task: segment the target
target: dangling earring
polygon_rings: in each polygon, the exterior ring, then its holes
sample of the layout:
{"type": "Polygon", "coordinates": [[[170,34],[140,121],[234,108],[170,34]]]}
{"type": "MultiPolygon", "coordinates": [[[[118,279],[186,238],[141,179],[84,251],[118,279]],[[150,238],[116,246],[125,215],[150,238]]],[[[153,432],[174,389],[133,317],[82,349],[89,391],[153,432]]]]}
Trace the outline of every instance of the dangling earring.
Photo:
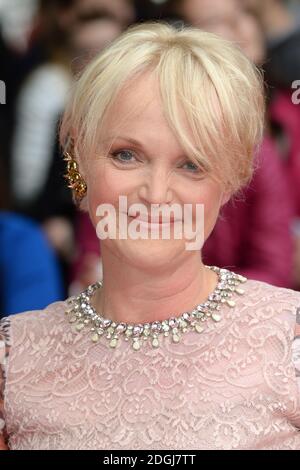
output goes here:
{"type": "Polygon", "coordinates": [[[79,171],[78,163],[75,160],[70,153],[66,152],[64,154],[64,159],[67,163],[67,172],[65,178],[68,182],[68,187],[73,190],[73,194],[76,202],[78,205],[82,200],[86,194],[87,190],[87,186],[82,176],[79,171]]]}

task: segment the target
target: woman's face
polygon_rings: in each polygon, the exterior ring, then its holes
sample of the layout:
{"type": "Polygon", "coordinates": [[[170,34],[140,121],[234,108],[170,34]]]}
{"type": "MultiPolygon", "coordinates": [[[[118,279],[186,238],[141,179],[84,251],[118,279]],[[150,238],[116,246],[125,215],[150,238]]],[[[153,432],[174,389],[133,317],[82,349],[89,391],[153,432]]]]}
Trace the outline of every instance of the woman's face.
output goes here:
{"type": "Polygon", "coordinates": [[[265,54],[265,46],[263,34],[258,22],[252,14],[247,11],[246,4],[256,4],[257,2],[248,2],[240,0],[184,0],[182,4],[181,12],[188,22],[205,30],[216,34],[239,45],[250,60],[257,64],[262,64],[265,54]]]}
{"type": "Polygon", "coordinates": [[[81,25],[75,24],[70,39],[72,57],[73,55],[74,58],[72,63],[74,75],[80,73],[93,58],[96,55],[118,37],[122,32],[120,24],[113,20],[107,19],[95,19],[81,25]]]}
{"type": "MultiPolygon", "coordinates": [[[[149,216],[153,205],[165,207],[174,204],[179,204],[183,214],[176,223],[180,224],[185,223],[184,206],[191,203],[193,228],[199,227],[196,210],[196,204],[204,204],[204,240],[211,232],[217,219],[220,207],[226,198],[219,184],[196,167],[187,157],[165,117],[157,79],[148,72],[132,81],[118,96],[105,120],[101,134],[99,153],[105,158],[94,157],[89,160],[85,176],[88,188],[88,203],[90,215],[95,227],[102,218],[96,215],[98,206],[105,203],[113,206],[118,217],[120,195],[126,197],[127,209],[122,207],[122,218],[117,217],[117,232],[124,220],[129,224],[134,220],[131,212],[132,204],[143,204],[149,216]]],[[[175,238],[170,223],[171,233],[170,239],[164,239],[160,236],[151,237],[151,227],[144,222],[142,227],[149,235],[147,239],[118,239],[120,238],[101,240],[101,247],[110,250],[119,258],[133,265],[150,269],[166,265],[166,263],[183,261],[190,251],[186,251],[186,240],[183,236],[180,240],[175,238]]],[[[157,224],[152,227],[156,234],[157,224]]]]}

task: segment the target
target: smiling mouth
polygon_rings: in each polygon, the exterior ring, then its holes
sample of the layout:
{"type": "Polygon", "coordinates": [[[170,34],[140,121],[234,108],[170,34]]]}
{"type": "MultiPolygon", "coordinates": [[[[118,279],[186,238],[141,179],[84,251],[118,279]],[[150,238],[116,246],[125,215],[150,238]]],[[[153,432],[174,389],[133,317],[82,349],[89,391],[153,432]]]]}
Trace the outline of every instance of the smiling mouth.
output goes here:
{"type": "Polygon", "coordinates": [[[175,219],[171,216],[170,218],[161,217],[155,217],[151,218],[151,216],[147,215],[140,215],[132,216],[128,214],[127,214],[129,218],[136,220],[137,220],[143,224],[156,225],[168,225],[173,224],[176,222],[181,222],[181,220],[175,219]]]}

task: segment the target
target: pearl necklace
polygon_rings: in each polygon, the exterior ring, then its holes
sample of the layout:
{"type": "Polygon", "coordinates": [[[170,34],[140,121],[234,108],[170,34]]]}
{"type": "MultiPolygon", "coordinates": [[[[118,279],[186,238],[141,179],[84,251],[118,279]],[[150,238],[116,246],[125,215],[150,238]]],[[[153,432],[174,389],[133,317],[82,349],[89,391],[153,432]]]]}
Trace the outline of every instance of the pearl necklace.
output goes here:
{"type": "Polygon", "coordinates": [[[172,317],[167,320],[141,324],[128,324],[123,322],[118,323],[99,315],[90,303],[91,298],[96,290],[103,287],[102,281],[92,285],[79,295],[68,300],[69,307],[66,313],[70,322],[73,326],[74,331],[79,332],[85,328],[89,328],[91,335],[91,340],[96,344],[102,336],[107,339],[111,348],[116,348],[122,337],[126,341],[130,341],[133,349],[137,352],[145,342],[151,342],[152,348],[158,348],[160,344],[160,338],[171,336],[174,343],[178,343],[182,335],[190,330],[200,333],[204,332],[204,324],[209,318],[216,322],[220,322],[222,318],[220,313],[221,305],[226,304],[231,308],[235,307],[235,302],[232,298],[234,294],[242,295],[246,292],[238,286],[246,282],[247,278],[227,270],[214,267],[207,267],[218,274],[218,282],[217,286],[213,292],[204,303],[198,305],[190,311],[185,312],[176,317],[172,317]]]}

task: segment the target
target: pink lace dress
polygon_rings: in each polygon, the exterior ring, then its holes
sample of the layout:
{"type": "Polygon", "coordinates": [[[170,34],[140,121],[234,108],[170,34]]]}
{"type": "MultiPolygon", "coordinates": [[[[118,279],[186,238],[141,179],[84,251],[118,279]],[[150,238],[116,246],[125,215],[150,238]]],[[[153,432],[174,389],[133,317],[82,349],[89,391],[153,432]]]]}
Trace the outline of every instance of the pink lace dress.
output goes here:
{"type": "Polygon", "coordinates": [[[160,348],[154,349],[148,343],[136,352],[124,341],[115,349],[110,349],[104,338],[95,344],[86,329],[74,334],[65,313],[67,302],[58,302],[41,311],[24,313],[2,320],[0,334],[1,385],[2,395],[0,402],[0,439],[3,449],[6,445],[11,449],[172,449],[269,449],[300,449],[300,293],[275,287],[256,281],[247,281],[243,286],[246,295],[237,298],[235,308],[222,307],[223,320],[219,323],[207,321],[205,330],[202,334],[192,331],[186,333],[178,344],[172,343],[169,337],[164,338],[160,348]]]}

